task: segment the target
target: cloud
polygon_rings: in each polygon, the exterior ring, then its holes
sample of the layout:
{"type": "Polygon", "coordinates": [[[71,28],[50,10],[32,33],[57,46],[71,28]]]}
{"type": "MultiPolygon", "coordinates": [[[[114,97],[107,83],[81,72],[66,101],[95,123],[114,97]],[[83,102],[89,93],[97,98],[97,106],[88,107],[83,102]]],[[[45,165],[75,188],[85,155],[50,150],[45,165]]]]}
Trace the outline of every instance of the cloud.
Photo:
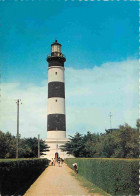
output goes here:
{"type": "MultiPolygon", "coordinates": [[[[66,68],[65,74],[66,88],[66,115],[67,135],[72,135],[76,132],[85,133],[88,131],[95,132],[102,132],[109,127],[109,112],[112,112],[112,127],[117,128],[121,124],[127,123],[134,127],[138,116],[138,60],[134,59],[128,59],[127,61],[117,62],[110,62],[102,64],[100,67],[95,66],[91,69],[82,69],[66,68]]],[[[20,132],[23,137],[32,137],[41,134],[41,137],[46,138],[47,120],[47,80],[38,85],[30,84],[25,86],[18,83],[5,83],[1,84],[1,92],[2,98],[0,106],[1,113],[0,118],[0,129],[4,131],[9,131],[16,136],[16,99],[20,98],[23,104],[20,107],[20,132]]]]}
{"type": "Polygon", "coordinates": [[[21,99],[22,105],[19,106],[20,114],[20,134],[24,137],[32,136],[36,136],[40,133],[44,138],[46,134],[46,114],[47,106],[46,108],[47,100],[47,84],[46,82],[46,86],[35,86],[31,84],[27,85],[29,86],[22,89],[20,84],[12,84],[6,83],[8,84],[2,84],[2,88],[1,92],[2,96],[1,107],[0,126],[1,130],[5,131],[9,131],[13,134],[15,135],[16,133],[16,118],[17,112],[16,99],[21,99]]]}
{"type": "Polygon", "coordinates": [[[136,119],[138,118],[138,60],[128,60],[121,62],[111,62],[103,64],[101,67],[95,67],[91,69],[76,70],[72,68],[67,69],[66,76],[67,91],[66,95],[68,119],[67,126],[71,130],[84,132],[88,131],[104,131],[105,128],[109,128],[109,112],[111,111],[113,115],[112,120],[112,126],[115,128],[122,124],[126,122],[133,126],[135,126],[136,119]]]}

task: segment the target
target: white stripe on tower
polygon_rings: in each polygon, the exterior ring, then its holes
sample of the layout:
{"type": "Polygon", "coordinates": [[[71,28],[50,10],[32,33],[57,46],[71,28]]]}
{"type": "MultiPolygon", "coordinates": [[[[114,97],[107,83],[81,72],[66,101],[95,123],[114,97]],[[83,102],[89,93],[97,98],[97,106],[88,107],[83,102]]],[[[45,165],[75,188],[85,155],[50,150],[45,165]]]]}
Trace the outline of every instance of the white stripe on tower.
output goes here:
{"type": "Polygon", "coordinates": [[[48,83],[51,82],[57,81],[65,83],[64,82],[64,67],[56,66],[52,66],[54,67],[49,67],[48,70],[48,83]]]}

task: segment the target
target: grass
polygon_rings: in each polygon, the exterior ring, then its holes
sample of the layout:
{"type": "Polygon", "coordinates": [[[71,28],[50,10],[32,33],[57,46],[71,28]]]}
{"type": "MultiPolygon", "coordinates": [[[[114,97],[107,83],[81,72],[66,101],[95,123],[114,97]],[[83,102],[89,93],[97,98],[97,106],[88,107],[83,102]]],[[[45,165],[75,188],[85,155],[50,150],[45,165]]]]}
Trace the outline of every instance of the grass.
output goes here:
{"type": "Polygon", "coordinates": [[[87,188],[88,192],[94,194],[92,195],[97,194],[103,196],[112,196],[100,188],[96,186],[96,185],[89,181],[85,178],[84,177],[79,175],[80,174],[77,174],[72,171],[71,174],[73,176],[79,181],[81,185],[87,188]]]}

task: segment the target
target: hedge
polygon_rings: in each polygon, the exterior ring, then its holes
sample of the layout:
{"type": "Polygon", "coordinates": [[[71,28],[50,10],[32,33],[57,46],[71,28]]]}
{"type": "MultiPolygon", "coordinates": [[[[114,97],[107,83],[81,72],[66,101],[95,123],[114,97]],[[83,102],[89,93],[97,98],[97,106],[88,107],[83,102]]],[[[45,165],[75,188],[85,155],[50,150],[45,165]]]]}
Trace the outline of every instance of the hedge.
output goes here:
{"type": "Polygon", "coordinates": [[[87,179],[91,182],[104,190],[112,195],[126,195],[124,196],[131,195],[135,195],[133,196],[139,195],[139,161],[140,159],[122,159],[102,158],[76,158],[72,159],[68,158],[67,160],[66,158],[66,162],[69,167],[73,169],[73,168],[72,164],[76,162],[77,164],[78,162],[79,174],[81,175],[87,179]]]}
{"type": "Polygon", "coordinates": [[[48,165],[48,160],[46,159],[0,159],[0,195],[4,196],[5,195],[23,195],[24,193],[29,187],[33,182],[42,172],[48,165]]]}

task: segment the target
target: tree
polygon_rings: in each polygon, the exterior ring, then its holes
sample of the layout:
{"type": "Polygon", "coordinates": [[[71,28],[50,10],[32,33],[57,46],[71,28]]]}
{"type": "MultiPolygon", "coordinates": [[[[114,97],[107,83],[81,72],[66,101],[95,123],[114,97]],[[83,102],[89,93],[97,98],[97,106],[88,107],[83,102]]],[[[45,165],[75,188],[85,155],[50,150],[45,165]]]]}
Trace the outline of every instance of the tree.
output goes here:
{"type": "Polygon", "coordinates": [[[62,151],[66,151],[68,155],[69,154],[70,154],[76,157],[83,157],[83,150],[84,146],[83,141],[83,136],[81,134],[77,133],[73,136],[70,136],[69,140],[66,144],[61,146],[62,151]]]}
{"type": "Polygon", "coordinates": [[[138,134],[138,130],[131,127],[127,124],[123,125],[121,125],[118,130],[111,131],[110,133],[108,130],[105,134],[101,135],[101,141],[100,145],[103,146],[100,148],[102,152],[99,153],[101,153],[100,156],[102,157],[106,157],[111,158],[109,157],[116,158],[138,158],[139,150],[138,134]]]}
{"type": "Polygon", "coordinates": [[[137,130],[139,130],[140,126],[140,119],[137,119],[136,124],[137,130]]]}
{"type": "Polygon", "coordinates": [[[66,153],[71,154],[77,157],[92,157],[96,158],[100,157],[109,158],[138,158],[139,156],[139,136],[140,120],[137,120],[137,125],[136,123],[137,128],[133,128],[127,124],[124,125],[120,125],[119,129],[112,129],[106,130],[106,132],[102,134],[98,134],[87,132],[84,136],[78,133],[77,133],[73,136],[74,137],[70,136],[69,140],[66,144],[62,146],[62,150],[68,152],[66,153]]]}
{"type": "Polygon", "coordinates": [[[100,140],[99,138],[99,134],[94,134],[96,133],[91,134],[91,132],[87,132],[87,135],[84,135],[83,139],[84,145],[84,150],[83,148],[84,152],[84,157],[94,157],[94,156],[96,153],[96,145],[99,141],[100,140]]]}
{"type": "MultiPolygon", "coordinates": [[[[106,130],[106,132],[100,135],[95,133],[87,132],[87,134],[83,135],[77,132],[74,136],[70,136],[69,141],[63,145],[61,147],[62,150],[67,152],[67,154],[70,154],[75,156],[76,157],[92,157],[96,158],[100,157],[115,158],[138,158],[139,156],[139,137],[140,119],[138,119],[136,123],[136,128],[133,128],[127,124],[123,125],[120,125],[119,129],[112,129],[106,130]]],[[[0,158],[15,158],[16,150],[16,137],[11,135],[9,132],[5,133],[4,134],[1,130],[0,133],[0,158]]],[[[19,141],[19,157],[24,158],[30,158],[37,157],[38,155],[38,139],[34,137],[35,138],[21,138],[20,136],[19,141]]],[[[40,140],[40,155],[43,155],[45,151],[49,151],[49,148],[45,142],[46,141],[40,140]]]]}
{"type": "Polygon", "coordinates": [[[118,135],[119,141],[118,145],[121,147],[121,152],[122,152],[120,156],[119,154],[119,157],[126,158],[132,158],[130,157],[138,158],[139,154],[139,133],[138,129],[135,129],[131,127],[127,124],[123,125],[125,126],[120,126],[118,135]]]}
{"type": "MultiPolygon", "coordinates": [[[[35,138],[25,138],[20,140],[20,145],[19,145],[20,147],[19,152],[19,156],[23,158],[33,158],[38,157],[38,139],[34,137],[35,138]]],[[[44,155],[45,150],[46,151],[49,151],[49,147],[48,146],[45,142],[45,141],[41,139],[40,142],[40,155],[44,155]]]]}
{"type": "Polygon", "coordinates": [[[62,150],[67,152],[67,154],[70,154],[76,157],[93,157],[96,152],[95,150],[95,146],[97,142],[98,140],[99,142],[99,135],[97,134],[92,134],[89,132],[88,131],[86,136],[85,134],[84,136],[79,133],[77,133],[73,136],[70,136],[69,140],[66,144],[61,146],[61,148],[62,150]]]}
{"type": "Polygon", "coordinates": [[[15,156],[16,150],[16,140],[15,136],[12,136],[9,132],[3,133],[1,130],[0,132],[0,158],[13,158],[11,157],[15,156]]]}
{"type": "MultiPolygon", "coordinates": [[[[12,134],[8,132],[4,133],[1,130],[0,132],[0,158],[15,158],[16,154],[16,137],[11,135],[12,134]]],[[[34,137],[35,138],[21,138],[19,135],[19,158],[31,158],[38,157],[38,139],[34,137]]],[[[47,144],[41,138],[40,143],[40,155],[43,155],[45,151],[49,151],[49,148],[47,144]]]]}

